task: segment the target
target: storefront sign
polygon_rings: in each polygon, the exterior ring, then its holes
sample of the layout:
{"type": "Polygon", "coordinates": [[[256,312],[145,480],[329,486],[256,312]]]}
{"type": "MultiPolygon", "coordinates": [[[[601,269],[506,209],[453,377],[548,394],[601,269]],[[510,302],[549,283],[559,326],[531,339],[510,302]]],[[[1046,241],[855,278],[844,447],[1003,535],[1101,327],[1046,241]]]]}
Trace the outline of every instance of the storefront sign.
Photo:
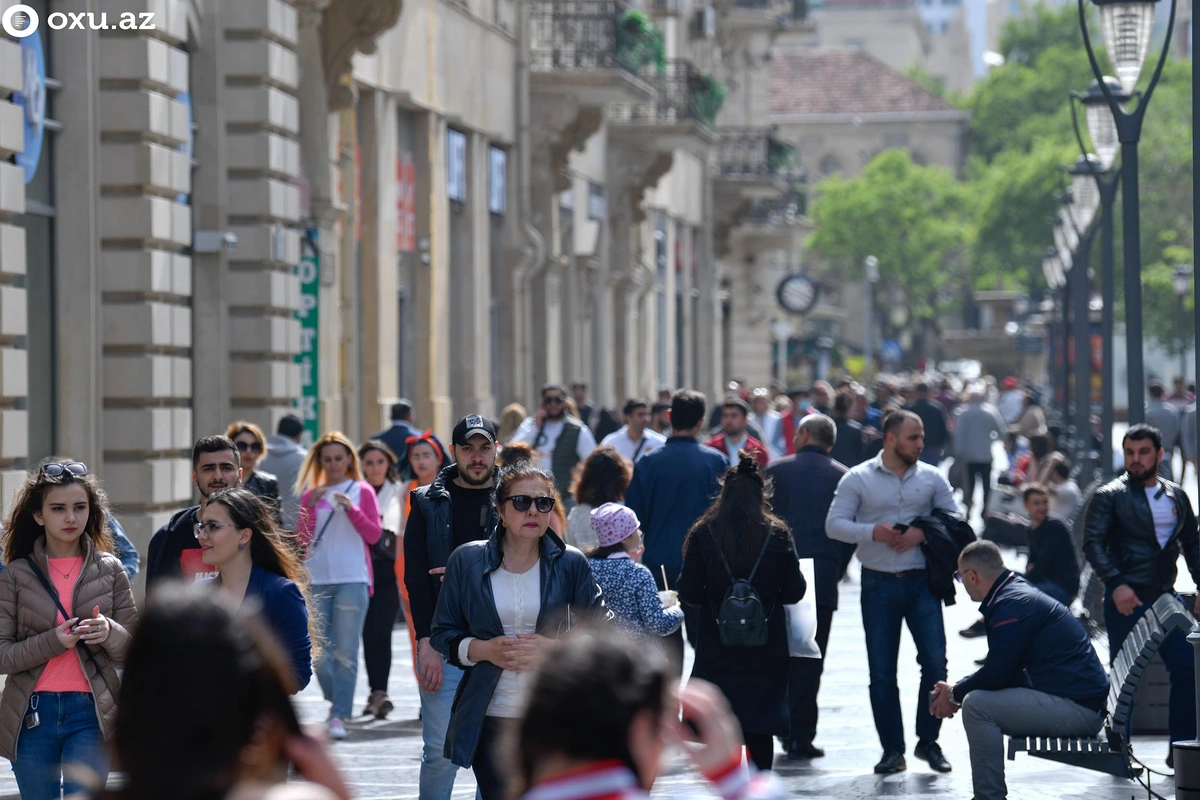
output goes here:
{"type": "Polygon", "coordinates": [[[396,167],[397,193],[397,250],[401,252],[413,252],[416,248],[415,225],[416,197],[415,160],[412,152],[405,152],[398,158],[396,167]]]}
{"type": "Polygon", "coordinates": [[[23,168],[25,183],[30,183],[36,173],[40,160],[43,139],[46,108],[45,64],[41,37],[35,33],[20,39],[23,73],[22,90],[13,94],[13,102],[23,108],[24,138],[24,150],[16,155],[16,163],[23,168]]]}
{"type": "Polygon", "coordinates": [[[300,307],[296,314],[301,326],[301,350],[294,358],[294,363],[300,364],[301,378],[301,394],[294,402],[298,416],[304,421],[305,429],[301,444],[307,448],[320,435],[318,410],[319,394],[319,336],[318,332],[320,277],[319,253],[317,247],[318,230],[314,228],[307,231],[302,239],[302,251],[300,263],[295,269],[300,281],[301,292],[300,307]]]}

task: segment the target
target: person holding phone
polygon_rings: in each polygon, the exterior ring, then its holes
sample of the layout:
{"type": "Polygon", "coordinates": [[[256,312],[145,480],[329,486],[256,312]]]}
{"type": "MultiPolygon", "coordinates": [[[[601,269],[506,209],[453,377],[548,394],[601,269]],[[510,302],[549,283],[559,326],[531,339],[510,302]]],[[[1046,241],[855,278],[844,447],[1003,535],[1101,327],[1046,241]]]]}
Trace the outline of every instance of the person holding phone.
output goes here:
{"type": "Polygon", "coordinates": [[[137,612],[130,583],[122,564],[113,553],[107,498],[100,484],[83,463],[49,459],[31,470],[17,493],[5,526],[4,561],[7,566],[0,575],[0,672],[8,677],[0,703],[0,755],[10,759],[22,799],[31,800],[58,798],[62,790],[68,797],[103,786],[110,766],[104,742],[113,732],[120,681],[116,668],[124,662],[137,612]]]}

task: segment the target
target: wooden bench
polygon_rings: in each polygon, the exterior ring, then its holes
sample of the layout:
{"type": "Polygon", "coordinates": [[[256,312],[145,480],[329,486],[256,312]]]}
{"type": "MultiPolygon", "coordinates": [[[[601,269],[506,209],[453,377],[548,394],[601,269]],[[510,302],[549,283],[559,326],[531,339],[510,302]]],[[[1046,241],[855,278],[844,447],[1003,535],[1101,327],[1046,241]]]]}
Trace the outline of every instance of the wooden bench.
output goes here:
{"type": "Polygon", "coordinates": [[[1174,595],[1163,594],[1141,618],[1125,641],[1110,669],[1106,722],[1097,737],[1009,737],[1008,760],[1015,760],[1016,754],[1023,751],[1029,755],[1125,778],[1136,778],[1142,771],[1131,763],[1128,747],[1132,722],[1134,696],[1141,676],[1164,639],[1175,631],[1191,631],[1196,622],[1186,607],[1174,595]]]}

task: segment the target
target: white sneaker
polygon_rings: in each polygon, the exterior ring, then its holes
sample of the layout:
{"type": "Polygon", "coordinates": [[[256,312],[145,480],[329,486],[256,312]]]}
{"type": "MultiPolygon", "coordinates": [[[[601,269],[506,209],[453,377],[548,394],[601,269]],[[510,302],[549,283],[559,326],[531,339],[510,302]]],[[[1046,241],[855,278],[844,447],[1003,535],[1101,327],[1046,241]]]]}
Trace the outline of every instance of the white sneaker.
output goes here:
{"type": "Polygon", "coordinates": [[[343,721],[338,718],[330,718],[327,723],[329,735],[333,740],[338,741],[345,740],[348,736],[343,721]]]}

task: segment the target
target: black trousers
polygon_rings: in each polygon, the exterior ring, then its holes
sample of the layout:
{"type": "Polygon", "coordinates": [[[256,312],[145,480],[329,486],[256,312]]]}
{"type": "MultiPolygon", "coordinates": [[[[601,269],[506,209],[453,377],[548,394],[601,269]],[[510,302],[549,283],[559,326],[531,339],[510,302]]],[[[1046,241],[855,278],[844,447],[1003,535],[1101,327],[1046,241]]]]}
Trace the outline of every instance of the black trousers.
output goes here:
{"type": "Polygon", "coordinates": [[[834,609],[817,606],[817,621],[816,642],[822,654],[822,658],[791,658],[789,676],[790,740],[800,742],[812,742],[816,736],[818,716],[818,695],[827,649],[834,609]]]}
{"type": "Polygon", "coordinates": [[[399,589],[392,561],[373,559],[374,581],[374,594],[370,599],[362,633],[363,651],[370,691],[387,691],[392,661],[392,631],[397,619],[400,607],[399,589]]]}
{"type": "Polygon", "coordinates": [[[480,795],[481,800],[508,800],[509,768],[511,760],[503,758],[499,748],[510,726],[513,721],[491,716],[485,716],[472,765],[480,795]]]}
{"type": "Polygon", "coordinates": [[[981,511],[986,511],[991,489],[991,476],[992,462],[968,462],[967,467],[966,485],[964,492],[964,502],[968,517],[970,514],[977,480],[982,483],[983,491],[983,507],[981,511]]]}
{"type": "Polygon", "coordinates": [[[759,771],[769,771],[773,769],[774,753],[774,738],[769,734],[744,734],[746,749],[750,760],[759,771]]]}

